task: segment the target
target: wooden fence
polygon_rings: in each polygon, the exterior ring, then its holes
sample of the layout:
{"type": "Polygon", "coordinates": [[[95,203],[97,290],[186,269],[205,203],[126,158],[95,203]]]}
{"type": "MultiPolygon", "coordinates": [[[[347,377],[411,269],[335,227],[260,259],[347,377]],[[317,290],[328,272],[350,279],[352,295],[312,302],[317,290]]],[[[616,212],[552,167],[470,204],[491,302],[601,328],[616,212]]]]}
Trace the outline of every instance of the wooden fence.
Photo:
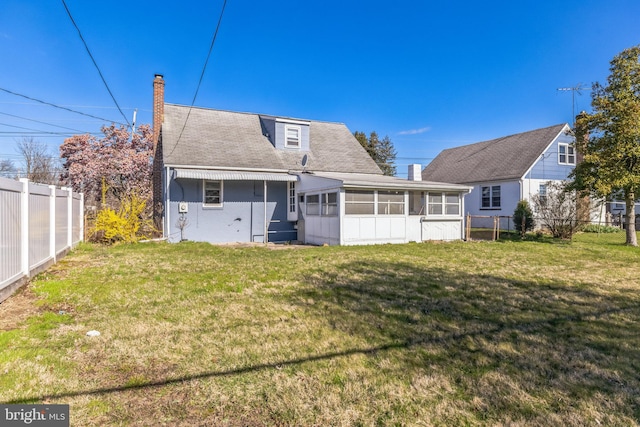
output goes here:
{"type": "Polygon", "coordinates": [[[6,299],[31,277],[47,268],[63,256],[75,245],[83,239],[84,230],[83,213],[84,206],[83,194],[73,193],[71,189],[32,183],[25,179],[17,181],[0,177],[0,302],[6,299]]]}

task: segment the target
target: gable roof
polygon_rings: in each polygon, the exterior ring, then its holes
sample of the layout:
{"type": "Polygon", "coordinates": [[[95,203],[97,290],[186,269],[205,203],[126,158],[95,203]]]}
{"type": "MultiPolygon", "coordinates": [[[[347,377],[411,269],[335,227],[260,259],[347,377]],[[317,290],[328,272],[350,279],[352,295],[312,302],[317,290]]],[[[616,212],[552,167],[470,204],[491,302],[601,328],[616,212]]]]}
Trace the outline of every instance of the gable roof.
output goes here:
{"type": "Polygon", "coordinates": [[[193,107],[189,113],[189,107],[172,104],[164,104],[164,119],[161,127],[163,159],[164,164],[170,166],[240,170],[280,171],[301,170],[301,159],[306,153],[308,160],[308,165],[306,169],[316,171],[364,173],[369,174],[382,174],[379,168],[344,124],[315,121],[304,121],[309,123],[309,151],[276,149],[269,139],[264,133],[259,114],[233,112],[193,107]],[[188,114],[189,116],[186,126],[184,124],[188,114]]]}
{"type": "Polygon", "coordinates": [[[559,124],[553,126],[450,149],[444,150],[422,171],[422,178],[426,180],[466,184],[491,181],[519,179],[524,176],[550,144],[563,132],[570,127],[566,124],[559,124]]]}

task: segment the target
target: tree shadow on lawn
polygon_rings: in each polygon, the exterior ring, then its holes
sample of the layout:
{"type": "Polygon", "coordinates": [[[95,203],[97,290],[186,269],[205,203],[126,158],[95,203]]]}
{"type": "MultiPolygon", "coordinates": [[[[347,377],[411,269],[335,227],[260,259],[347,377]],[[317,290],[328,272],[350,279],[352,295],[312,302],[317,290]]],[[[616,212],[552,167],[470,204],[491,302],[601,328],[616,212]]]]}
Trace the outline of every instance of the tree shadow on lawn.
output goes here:
{"type": "Polygon", "coordinates": [[[563,412],[567,407],[580,408],[582,404],[604,413],[611,412],[640,421],[640,296],[626,289],[608,293],[593,284],[563,282],[559,280],[544,284],[495,276],[463,273],[432,267],[419,268],[415,264],[373,261],[339,263],[330,274],[321,268],[308,273],[287,297],[309,315],[324,321],[328,327],[359,344],[347,342],[333,351],[320,351],[270,363],[254,364],[231,370],[208,370],[192,375],[141,382],[135,384],[66,392],[54,395],[25,397],[12,403],[153,388],[199,379],[232,376],[358,354],[389,359],[393,362],[380,368],[381,374],[406,378],[411,382],[411,376],[433,373],[446,377],[455,389],[456,399],[468,402],[480,400],[492,419],[516,415],[526,416],[532,405],[519,402],[525,396],[531,397],[540,412],[563,412]]]}
{"type": "Polygon", "coordinates": [[[382,341],[399,345],[394,355],[396,365],[388,368],[391,375],[422,371],[444,374],[457,386],[461,399],[485,401],[495,414],[513,409],[515,397],[511,393],[527,396],[538,402],[539,410],[558,412],[567,407],[598,407],[601,413],[614,412],[640,421],[640,295],[627,289],[606,292],[595,284],[571,283],[568,271],[568,280],[540,283],[487,275],[478,275],[449,271],[438,268],[417,268],[414,264],[370,261],[343,264],[337,273],[314,272],[306,279],[310,286],[298,295],[299,303],[323,316],[331,326],[355,337],[364,338],[374,347],[382,341]]]}

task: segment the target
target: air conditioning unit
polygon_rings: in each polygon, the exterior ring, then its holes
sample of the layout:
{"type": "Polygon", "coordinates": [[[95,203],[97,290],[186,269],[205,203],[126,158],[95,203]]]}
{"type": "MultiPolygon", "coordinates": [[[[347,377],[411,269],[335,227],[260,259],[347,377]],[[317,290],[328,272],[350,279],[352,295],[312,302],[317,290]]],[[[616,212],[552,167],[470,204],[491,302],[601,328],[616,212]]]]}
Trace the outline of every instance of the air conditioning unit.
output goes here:
{"type": "Polygon", "coordinates": [[[188,213],[188,203],[186,202],[179,202],[178,207],[178,212],[181,213],[188,213]]]}

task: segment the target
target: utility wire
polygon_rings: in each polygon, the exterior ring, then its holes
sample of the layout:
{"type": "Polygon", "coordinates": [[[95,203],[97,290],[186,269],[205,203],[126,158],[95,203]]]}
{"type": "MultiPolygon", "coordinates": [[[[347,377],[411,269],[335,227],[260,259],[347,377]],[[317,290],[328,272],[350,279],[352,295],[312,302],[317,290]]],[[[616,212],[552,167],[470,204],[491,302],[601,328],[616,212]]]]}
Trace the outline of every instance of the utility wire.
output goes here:
{"type": "Polygon", "coordinates": [[[115,123],[121,125],[125,125],[124,123],[116,122],[115,121],[99,117],[78,111],[51,103],[34,98],[21,94],[8,90],[9,89],[0,88],[0,90],[13,95],[22,97],[42,104],[47,105],[74,113],[89,117],[102,121],[115,123]]]}
{"type": "Polygon", "coordinates": [[[216,40],[217,36],[222,20],[227,1],[228,0],[224,0],[218,22],[214,32],[210,46],[200,77],[194,96],[186,117],[182,128],[176,143],[173,148],[169,154],[171,156],[180,142],[182,136],[185,129],[191,112],[196,100],[206,69],[212,50],[216,40]]]}
{"type": "Polygon", "coordinates": [[[90,57],[102,80],[107,90],[119,111],[122,116],[129,127],[132,127],[126,116],[123,112],[115,98],[106,81],[91,52],[80,30],[72,16],[70,11],[66,4],[65,0],[62,0],[62,3],[72,23],[76,29],[80,38],[84,45],[86,50],[90,57]]]}
{"type": "Polygon", "coordinates": [[[2,115],[4,115],[16,118],[46,125],[59,128],[81,133],[86,133],[86,132],[79,130],[62,126],[57,125],[37,120],[19,116],[7,113],[1,112],[0,113],[2,115]]]}

